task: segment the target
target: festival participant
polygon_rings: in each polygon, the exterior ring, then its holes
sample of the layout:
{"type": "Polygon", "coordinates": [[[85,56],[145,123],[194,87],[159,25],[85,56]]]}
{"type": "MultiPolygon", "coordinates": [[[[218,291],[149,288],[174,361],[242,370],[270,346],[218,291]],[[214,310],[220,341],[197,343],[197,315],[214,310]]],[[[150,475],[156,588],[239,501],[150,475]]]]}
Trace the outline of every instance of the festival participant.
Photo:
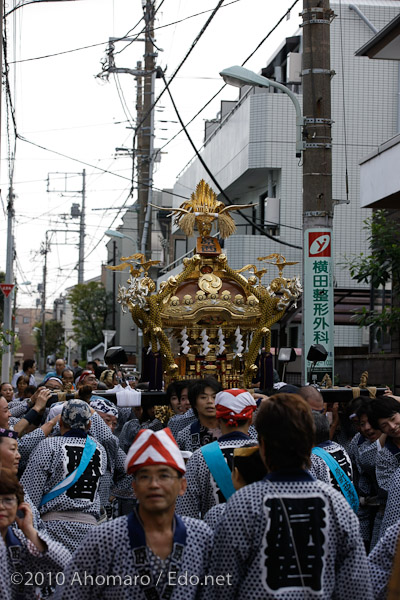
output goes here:
{"type": "Polygon", "coordinates": [[[222,434],[216,442],[204,446],[194,452],[187,464],[186,478],[187,482],[187,489],[184,495],[177,500],[177,513],[195,518],[202,518],[214,505],[225,502],[235,491],[231,478],[233,454],[235,448],[254,444],[248,433],[249,428],[252,422],[253,414],[257,407],[255,400],[250,393],[242,389],[232,389],[218,392],[215,397],[215,401],[217,424],[222,434]]]}
{"type": "Polygon", "coordinates": [[[14,396],[14,392],[13,388],[11,384],[7,382],[3,382],[0,386],[0,395],[4,397],[9,404],[12,401],[14,396]]]}
{"type": "Polygon", "coordinates": [[[60,436],[48,438],[40,443],[31,456],[21,481],[33,503],[39,510],[51,537],[63,544],[71,551],[75,550],[83,538],[97,523],[100,511],[99,483],[107,468],[107,456],[103,446],[88,435],[90,426],[91,410],[88,404],[81,400],[69,400],[63,407],[60,420],[60,436]]]}
{"type": "Polygon", "coordinates": [[[57,376],[51,376],[45,380],[39,387],[43,386],[48,389],[55,392],[64,390],[63,389],[63,383],[61,378],[57,376]]]}
{"type": "MultiPolygon", "coordinates": [[[[28,409],[28,405],[26,401],[22,401],[15,398],[14,391],[10,383],[3,383],[0,387],[0,394],[8,403],[8,408],[10,412],[11,417],[17,419],[26,413],[28,409]]],[[[21,379],[27,379],[25,375],[18,377],[17,386],[19,381],[21,389],[21,379]]],[[[25,384],[25,388],[27,387],[25,384]]]]}
{"type": "Polygon", "coordinates": [[[100,382],[104,383],[106,385],[107,389],[112,389],[118,385],[117,375],[115,371],[110,369],[106,369],[101,373],[100,378],[100,382]]]}
{"type": "Polygon", "coordinates": [[[372,428],[369,421],[371,399],[363,399],[356,413],[360,431],[354,437],[350,445],[349,452],[358,474],[356,485],[359,494],[360,504],[358,515],[360,522],[360,529],[367,551],[375,546],[379,538],[383,512],[382,499],[379,494],[379,489],[376,478],[376,461],[378,452],[386,437],[379,429],[372,428]]]}
{"type": "MultiPolygon", "coordinates": [[[[117,486],[119,490],[124,489],[131,489],[132,478],[126,475],[124,466],[126,458],[125,452],[119,447],[116,453],[111,454],[107,453],[107,470],[105,474],[101,479],[99,488],[99,492],[101,499],[101,507],[109,514],[111,514],[110,496],[112,487],[117,486]]],[[[118,412],[117,407],[107,399],[101,398],[96,398],[90,401],[91,408],[94,409],[111,431],[113,434],[117,424],[118,412]]]]}
{"type": "Polygon", "coordinates": [[[356,490],[352,482],[353,476],[353,472],[351,460],[348,454],[344,448],[335,442],[329,440],[329,423],[327,417],[323,414],[312,412],[316,430],[315,437],[316,444],[312,451],[310,472],[318,479],[333,486],[338,491],[342,493],[357,513],[359,504],[356,490]]]}
{"type": "Polygon", "coordinates": [[[76,389],[74,383],[74,374],[72,370],[73,369],[65,368],[62,372],[61,377],[63,385],[63,391],[70,393],[70,392],[75,390],[76,389]]]}
{"type": "Polygon", "coordinates": [[[90,387],[92,391],[97,389],[98,380],[96,376],[93,371],[89,370],[84,370],[75,381],[76,386],[78,390],[86,386],[90,387]]]}
{"type": "Polygon", "coordinates": [[[56,377],[60,379],[62,379],[62,375],[64,370],[65,370],[66,366],[65,360],[62,358],[57,358],[55,362],[55,370],[51,371],[48,372],[43,379],[42,383],[44,383],[51,377],[56,377]]]}
{"type": "Polygon", "coordinates": [[[221,433],[217,423],[215,401],[215,396],[221,389],[220,385],[214,378],[206,378],[194,380],[190,383],[188,390],[188,395],[191,406],[196,418],[192,424],[187,426],[178,433],[177,438],[177,443],[181,450],[193,452],[202,446],[216,440],[220,437],[221,433]]]}
{"type": "MultiPolygon", "coordinates": [[[[21,457],[18,446],[18,434],[14,431],[0,428],[0,465],[5,465],[12,474],[18,477],[18,474],[21,457]]],[[[25,491],[24,501],[28,503],[31,509],[33,516],[33,522],[36,529],[44,529],[44,525],[41,519],[38,511],[31,501],[28,494],[25,491]]]]}
{"type": "Polygon", "coordinates": [[[14,399],[16,399],[20,400],[25,398],[25,397],[24,393],[29,384],[29,379],[26,375],[22,375],[18,377],[16,384],[17,390],[14,396],[14,399]]]}
{"type": "Polygon", "coordinates": [[[262,402],[256,418],[256,427],[260,442],[260,452],[269,473],[263,480],[244,487],[231,497],[221,518],[215,533],[210,572],[213,576],[230,574],[230,584],[208,590],[208,598],[222,600],[250,600],[258,598],[288,598],[295,600],[307,598],[373,600],[364,546],[360,537],[358,519],[343,497],[330,486],[313,478],[307,471],[314,442],[315,428],[310,406],[297,394],[278,394],[262,402]]]}
{"type": "Polygon", "coordinates": [[[154,431],[158,431],[164,428],[164,424],[159,419],[155,417],[155,407],[144,403],[142,398],[142,405],[133,409],[132,414],[135,416],[127,421],[124,425],[121,432],[119,440],[121,448],[126,452],[128,451],[140,429],[150,429],[154,431]]]}
{"type": "Polygon", "coordinates": [[[383,536],[388,528],[400,521],[400,505],[399,501],[400,479],[400,466],[394,472],[388,492],[386,504],[385,503],[383,517],[381,520],[381,526],[379,530],[379,537],[383,536]]]}
{"type": "Polygon", "coordinates": [[[16,432],[20,438],[20,451],[25,462],[29,455],[38,443],[52,432],[54,425],[54,421],[41,425],[42,420],[46,404],[51,394],[49,390],[42,388],[35,393],[33,397],[33,406],[19,419],[12,417],[7,403],[4,397],[0,396],[0,428],[6,429],[10,429],[16,432]],[[38,427],[29,433],[26,432],[33,426],[38,427]]]}
{"type": "Polygon", "coordinates": [[[138,501],[138,507],[127,516],[113,520],[91,531],[74,554],[65,574],[65,585],[58,591],[57,600],[84,600],[101,598],[105,600],[134,600],[166,598],[177,600],[189,600],[198,598],[201,587],[197,585],[207,573],[212,540],[212,533],[208,526],[200,521],[175,515],[175,500],[184,493],[186,485],[184,461],[171,433],[167,428],[161,431],[141,430],[129,450],[126,462],[127,473],[134,476],[133,488],[138,501]],[[85,579],[85,574],[91,574],[92,580],[85,579]]]}
{"type": "Polygon", "coordinates": [[[169,384],[166,390],[166,398],[171,410],[174,414],[174,416],[183,414],[183,411],[179,395],[178,396],[177,382],[173,382],[169,384]]]}
{"type": "MultiPolygon", "coordinates": [[[[233,450],[233,467],[231,476],[234,489],[236,491],[247,485],[263,479],[267,474],[266,468],[261,458],[258,445],[242,446],[233,450]]],[[[204,523],[205,521],[214,531],[226,507],[226,502],[222,502],[212,507],[204,516],[204,523]]]]}
{"type": "Polygon", "coordinates": [[[196,421],[196,416],[192,408],[188,399],[188,387],[191,382],[184,380],[173,382],[173,385],[179,401],[180,413],[172,416],[167,425],[170,429],[176,439],[179,432],[186,427],[196,421]]]}
{"type": "Polygon", "coordinates": [[[11,383],[12,387],[16,390],[16,384],[17,380],[20,375],[25,375],[29,377],[29,385],[37,386],[36,380],[34,374],[36,371],[36,361],[33,359],[27,359],[23,361],[23,366],[22,370],[14,374],[11,383]]]}
{"type": "MultiPolygon", "coordinates": [[[[368,561],[374,596],[374,600],[385,600],[389,597],[388,592],[388,585],[389,579],[394,570],[394,562],[396,551],[399,547],[400,531],[400,521],[398,521],[386,530],[385,534],[381,537],[368,557],[368,561]]],[[[392,598],[398,597],[398,586],[393,592],[392,598]]]]}
{"type": "Polygon", "coordinates": [[[0,537],[0,588],[2,591],[3,596],[3,600],[11,600],[10,579],[10,575],[7,562],[8,557],[7,548],[1,536],[0,537]]]}
{"type": "Polygon", "coordinates": [[[304,386],[299,389],[298,393],[309,405],[312,410],[319,413],[323,414],[327,411],[324,405],[324,401],[322,395],[317,388],[312,385],[307,385],[309,386],[304,386]]]}
{"type": "Polygon", "coordinates": [[[381,396],[371,401],[371,412],[369,418],[369,422],[374,429],[378,429],[387,436],[383,443],[383,446],[377,455],[376,464],[376,476],[381,495],[386,498],[394,473],[400,464],[400,403],[392,397],[388,396],[381,396]]]}
{"type": "Polygon", "coordinates": [[[20,600],[31,600],[38,588],[45,584],[52,585],[53,581],[57,574],[64,569],[70,557],[70,553],[61,545],[52,540],[43,530],[37,531],[33,524],[32,512],[28,503],[24,501],[24,491],[15,475],[3,467],[0,472],[0,531],[1,537],[7,549],[7,565],[9,573],[13,574],[7,587],[11,584],[11,597],[20,600]],[[40,573],[43,577],[36,578],[35,573],[40,573]],[[16,521],[18,528],[12,526],[16,521]],[[15,578],[15,574],[19,574],[19,579],[15,578]]]}

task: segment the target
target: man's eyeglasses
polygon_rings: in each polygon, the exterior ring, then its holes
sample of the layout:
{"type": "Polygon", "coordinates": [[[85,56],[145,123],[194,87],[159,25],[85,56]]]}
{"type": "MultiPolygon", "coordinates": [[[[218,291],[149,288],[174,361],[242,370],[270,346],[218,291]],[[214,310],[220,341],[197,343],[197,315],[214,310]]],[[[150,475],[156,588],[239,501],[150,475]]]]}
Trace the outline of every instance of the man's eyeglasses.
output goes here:
{"type": "Polygon", "coordinates": [[[163,473],[156,475],[143,474],[139,473],[133,478],[140,484],[150,484],[153,480],[157,483],[162,483],[166,484],[172,482],[172,480],[180,478],[179,476],[175,476],[167,473],[163,473]]]}

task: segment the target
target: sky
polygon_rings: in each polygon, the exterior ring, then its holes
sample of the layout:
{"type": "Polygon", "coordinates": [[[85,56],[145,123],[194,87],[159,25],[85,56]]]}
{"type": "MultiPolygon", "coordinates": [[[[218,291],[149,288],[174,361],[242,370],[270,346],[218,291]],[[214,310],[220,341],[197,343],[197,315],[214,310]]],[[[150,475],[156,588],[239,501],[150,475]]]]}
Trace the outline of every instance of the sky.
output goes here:
{"type": "MultiPolygon", "coordinates": [[[[106,259],[107,229],[115,229],[121,222],[121,207],[131,205],[136,199],[136,189],[129,197],[132,169],[130,158],[116,153],[116,148],[131,147],[135,124],[136,82],[131,74],[110,75],[107,81],[95,76],[101,72],[109,38],[140,34],[143,26],[142,0],[70,0],[53,2],[10,0],[5,11],[18,7],[6,19],[8,74],[16,131],[22,138],[17,140],[14,160],[9,159],[14,150],[14,128],[3,89],[2,106],[0,179],[1,185],[0,270],[6,270],[6,207],[10,181],[10,164],[14,168],[15,220],[16,278],[19,285],[18,307],[36,306],[38,284],[42,282],[44,257],[40,252],[47,232],[51,243],[48,255],[47,308],[69,287],[77,282],[78,236],[79,220],[69,218],[72,203],[81,203],[82,171],[86,169],[86,201],[85,280],[98,276],[106,259]]],[[[171,92],[183,120],[186,124],[224,84],[218,74],[224,68],[241,63],[248,57],[293,4],[294,0],[226,0],[223,4],[171,84],[171,92]]],[[[165,70],[167,80],[173,74],[217,4],[217,0],[164,0],[157,13],[155,42],[160,51],[156,63],[165,70]]],[[[154,174],[154,187],[172,188],[179,173],[195,153],[182,133],[166,146],[154,174]]],[[[248,68],[258,73],[286,36],[293,35],[301,21],[302,2],[298,1],[282,23],[246,64],[248,68]]],[[[155,117],[155,149],[165,144],[181,129],[168,96],[164,94],[157,106],[155,117]]],[[[237,99],[238,90],[227,86],[187,129],[198,149],[203,144],[204,120],[216,118],[221,100],[237,99]]],[[[134,68],[143,55],[145,43],[137,41],[131,44],[116,42],[115,63],[117,67],[134,68]]],[[[160,78],[156,83],[156,98],[165,86],[160,78]]],[[[163,0],[155,0],[157,8],[163,0]]]]}

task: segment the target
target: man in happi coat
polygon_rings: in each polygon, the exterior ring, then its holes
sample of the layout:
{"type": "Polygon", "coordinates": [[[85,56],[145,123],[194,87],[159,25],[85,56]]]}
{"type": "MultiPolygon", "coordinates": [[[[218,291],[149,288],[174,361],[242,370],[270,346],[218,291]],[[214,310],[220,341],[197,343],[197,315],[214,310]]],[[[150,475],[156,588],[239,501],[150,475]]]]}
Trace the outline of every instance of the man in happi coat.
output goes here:
{"type": "Polygon", "coordinates": [[[134,474],[133,488],[139,504],[132,513],[105,523],[91,532],[74,554],[65,574],[66,578],[64,586],[58,591],[57,600],[83,600],[100,598],[108,600],[155,600],[169,598],[176,600],[189,600],[200,597],[203,588],[199,583],[207,572],[212,541],[212,533],[206,523],[174,514],[176,498],[184,493],[186,486],[184,461],[169,428],[157,432],[148,429],[139,431],[128,453],[126,463],[127,474],[134,474]]]}
{"type": "Polygon", "coordinates": [[[211,575],[230,573],[230,585],[210,588],[208,598],[222,600],[284,599],[297,600],[312,599],[373,600],[364,545],[360,536],[358,519],[342,495],[326,483],[316,480],[307,470],[314,441],[314,425],[310,406],[297,394],[277,394],[261,403],[256,420],[256,426],[260,442],[260,451],[269,474],[261,481],[246,486],[236,492],[230,499],[216,529],[211,560],[211,575]]]}
{"type": "Polygon", "coordinates": [[[202,518],[214,506],[225,501],[235,492],[231,479],[233,452],[235,448],[248,445],[254,445],[254,439],[250,438],[248,431],[252,421],[253,414],[257,407],[256,401],[248,391],[241,389],[231,389],[218,392],[215,398],[216,416],[218,424],[222,434],[218,441],[196,450],[187,463],[187,489],[184,495],[177,500],[177,513],[197,518],[202,518]],[[227,488],[224,487],[224,475],[227,482],[227,488]],[[219,461],[214,468],[214,460],[219,461]],[[207,452],[214,453],[209,457],[207,452]]]}
{"type": "Polygon", "coordinates": [[[100,501],[99,488],[100,478],[105,474],[107,466],[107,456],[103,446],[89,435],[91,419],[91,410],[88,404],[81,400],[74,399],[66,402],[62,410],[60,420],[60,436],[48,438],[41,442],[31,456],[21,481],[33,504],[39,509],[42,521],[46,523],[48,531],[52,538],[66,546],[70,551],[74,551],[84,537],[92,528],[96,527],[100,512],[100,501]]]}
{"type": "Polygon", "coordinates": [[[195,421],[180,430],[176,437],[179,448],[183,451],[188,451],[193,452],[203,446],[216,440],[221,434],[216,418],[215,397],[217,393],[222,390],[220,384],[213,378],[191,380],[188,390],[188,396],[191,406],[196,417],[195,421]]]}

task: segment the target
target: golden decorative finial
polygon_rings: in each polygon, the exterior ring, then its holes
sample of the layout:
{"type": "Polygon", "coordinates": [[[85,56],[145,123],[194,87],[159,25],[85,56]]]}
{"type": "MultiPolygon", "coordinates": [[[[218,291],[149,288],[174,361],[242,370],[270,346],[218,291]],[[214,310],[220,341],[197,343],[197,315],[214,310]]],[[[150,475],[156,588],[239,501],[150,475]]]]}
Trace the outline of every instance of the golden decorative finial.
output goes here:
{"type": "Polygon", "coordinates": [[[201,180],[197,186],[195,192],[191,194],[191,199],[183,204],[178,208],[166,208],[158,206],[152,204],[152,206],[160,210],[167,210],[176,215],[175,222],[187,236],[192,236],[194,231],[195,223],[201,236],[206,237],[210,235],[213,221],[218,219],[218,226],[220,234],[223,239],[227,238],[235,232],[236,228],[233,218],[228,213],[235,210],[240,210],[255,206],[255,204],[243,205],[235,205],[225,206],[222,202],[218,201],[215,193],[205,181],[201,180]]]}
{"type": "Polygon", "coordinates": [[[273,253],[265,257],[258,257],[258,261],[262,261],[266,260],[269,264],[273,264],[274,265],[278,268],[279,272],[279,277],[283,277],[283,270],[286,266],[298,264],[298,261],[294,262],[290,262],[286,261],[286,258],[281,254],[277,253],[273,253]],[[271,258],[276,258],[276,262],[272,262],[267,259],[273,259],[271,258]]]}

